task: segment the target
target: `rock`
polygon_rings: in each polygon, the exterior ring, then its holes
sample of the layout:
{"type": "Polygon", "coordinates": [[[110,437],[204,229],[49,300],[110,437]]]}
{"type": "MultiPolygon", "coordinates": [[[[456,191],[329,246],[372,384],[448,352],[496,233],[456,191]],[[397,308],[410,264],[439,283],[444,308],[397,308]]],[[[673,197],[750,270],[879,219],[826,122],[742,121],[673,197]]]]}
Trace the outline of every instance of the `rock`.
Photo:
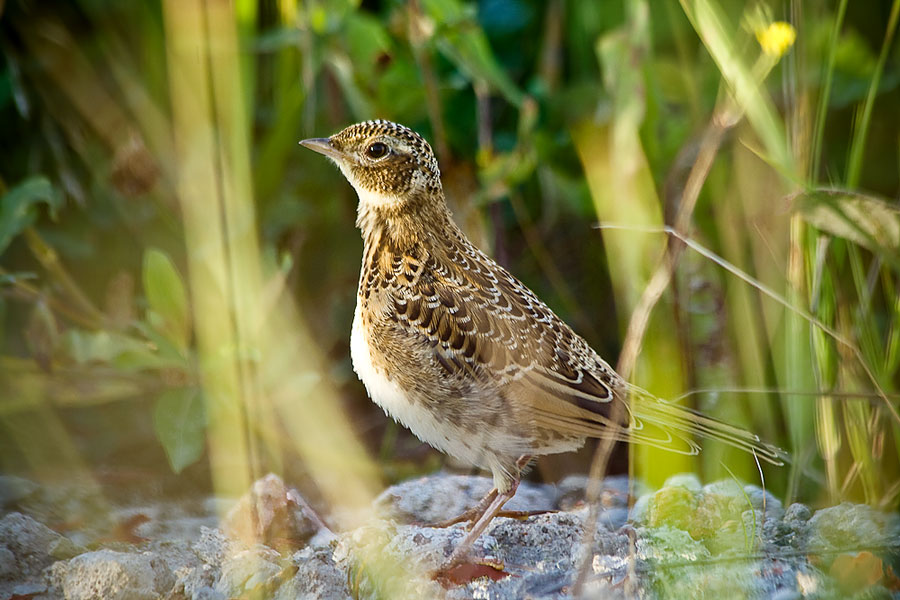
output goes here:
{"type": "Polygon", "coordinates": [[[282,574],[281,555],[276,551],[260,544],[251,549],[241,551],[226,557],[221,569],[221,574],[215,584],[215,591],[229,598],[258,594],[269,595],[265,594],[279,586],[276,578],[282,574]]]}
{"type": "Polygon", "coordinates": [[[203,564],[193,568],[175,572],[176,578],[176,583],[173,589],[177,594],[176,598],[187,598],[193,600],[226,600],[227,596],[214,588],[220,572],[209,565],[203,564]]]}
{"type": "Polygon", "coordinates": [[[296,566],[296,573],[274,593],[273,600],[317,600],[321,598],[325,598],[337,600],[348,599],[352,597],[347,586],[347,575],[345,571],[338,567],[333,557],[332,547],[308,547],[296,552],[291,558],[291,562],[296,566]]]}
{"type": "Polygon", "coordinates": [[[230,540],[218,529],[201,527],[199,538],[189,546],[188,552],[176,558],[171,551],[167,553],[169,565],[176,577],[176,584],[174,588],[182,597],[194,600],[225,600],[229,597],[225,590],[231,582],[236,587],[242,587],[246,580],[235,583],[236,578],[237,564],[232,564],[232,571],[229,575],[230,583],[222,580],[223,567],[232,557],[247,549],[238,543],[230,540]]]}
{"type": "Polygon", "coordinates": [[[744,486],[744,491],[753,509],[765,512],[767,518],[781,519],[785,512],[781,501],[769,492],[755,485],[749,484],[744,486]]]}
{"type": "Polygon", "coordinates": [[[722,480],[699,487],[697,478],[691,475],[669,477],[668,485],[653,493],[640,497],[632,510],[632,520],[636,525],[651,528],[670,527],[686,531],[692,539],[702,541],[714,555],[739,555],[753,552],[757,548],[774,548],[767,541],[777,531],[784,515],[781,503],[771,495],[754,486],[745,486],[732,479],[722,480]]]}
{"type": "Polygon", "coordinates": [[[494,540],[495,546],[491,553],[508,565],[516,565],[522,568],[532,568],[543,569],[547,563],[571,568],[575,558],[575,553],[583,542],[583,524],[581,519],[569,513],[561,512],[534,516],[523,521],[501,518],[488,532],[494,540]]]}
{"type": "Polygon", "coordinates": [[[753,552],[756,542],[756,535],[759,530],[758,517],[742,485],[732,479],[716,482],[706,485],[699,496],[697,509],[692,518],[689,532],[694,539],[703,540],[712,553],[717,555],[732,554],[748,554],[753,552]]]}
{"type": "Polygon", "coordinates": [[[670,476],[664,483],[662,488],[681,487],[694,493],[698,493],[704,488],[696,474],[692,473],[683,473],[670,476]]]}
{"type": "Polygon", "coordinates": [[[626,521],[631,484],[622,476],[601,482],[599,518],[590,544],[584,534],[590,508],[583,503],[585,478],[569,477],[557,486],[523,485],[509,509],[525,510],[567,508],[519,519],[497,517],[477,542],[463,570],[444,575],[444,587],[432,578],[467,534],[464,522],[443,529],[404,522],[445,520],[472,506],[492,485],[491,479],[437,474],[392,487],[375,501],[382,512],[399,520],[378,520],[334,538],[313,514],[304,513],[304,500],[274,476],[261,479],[241,502],[256,515],[244,540],[231,538],[218,528],[202,526],[203,520],[171,527],[166,522],[195,514],[160,504],[116,513],[150,515],[150,523],[138,533],[144,537],[156,532],[140,549],[115,541],[125,552],[101,550],[47,565],[76,551],[65,538],[23,514],[11,513],[0,519],[0,599],[21,596],[42,600],[96,598],[166,598],[170,600],[224,600],[235,597],[313,600],[319,598],[443,598],[457,600],[472,598],[553,600],[571,597],[579,573],[584,569],[582,598],[733,597],[736,590],[747,599],[818,597],[888,598],[900,530],[896,518],[868,507],[846,503],[812,513],[808,507],[796,503],[785,510],[777,498],[757,487],[725,480],[702,486],[694,475],[671,477],[666,487],[637,499],[630,523],[626,521]],[[305,524],[318,528],[301,549],[287,552],[278,533],[305,524]],[[276,547],[245,543],[264,533],[276,547]]]}
{"type": "MultiPolygon", "coordinates": [[[[580,518],[570,513],[560,512],[534,516],[524,521],[502,519],[488,531],[491,537],[490,554],[498,559],[511,576],[492,584],[491,589],[502,598],[543,598],[559,596],[573,583],[576,564],[583,545],[583,524],[580,518]]],[[[473,591],[489,584],[486,579],[470,587],[473,591]]]]}
{"type": "Polygon", "coordinates": [[[224,527],[227,534],[238,539],[248,546],[261,543],[274,547],[302,547],[323,525],[296,491],[287,487],[278,475],[269,474],[253,483],[249,491],[240,498],[238,502],[229,512],[225,520],[224,527]]]}
{"type": "Polygon", "coordinates": [[[219,519],[212,513],[201,513],[200,503],[172,502],[158,502],[156,503],[129,507],[112,511],[113,521],[119,524],[116,528],[117,533],[116,538],[126,542],[130,538],[138,543],[142,540],[192,540],[198,537],[202,527],[216,527],[219,519]]]}
{"type": "MultiPolygon", "coordinates": [[[[456,517],[473,506],[492,489],[493,483],[490,478],[477,476],[448,475],[440,473],[408,481],[392,486],[379,495],[375,502],[376,510],[385,517],[402,522],[435,523],[456,517]]],[[[551,486],[541,486],[522,481],[515,496],[505,505],[504,510],[519,510],[524,511],[551,510],[555,508],[555,492],[551,486]]]]}
{"type": "Polygon", "coordinates": [[[352,591],[352,596],[361,600],[369,598],[443,598],[445,595],[441,586],[431,579],[429,574],[441,564],[464,535],[462,524],[440,529],[435,529],[406,525],[397,526],[388,521],[378,521],[339,536],[333,557],[338,568],[347,574],[348,586],[352,591]]]}
{"type": "Polygon", "coordinates": [[[210,565],[220,566],[224,561],[227,555],[236,553],[237,549],[234,548],[234,544],[230,542],[220,530],[206,527],[201,527],[200,538],[192,546],[192,550],[198,557],[202,561],[210,565]]]}
{"type": "Polygon", "coordinates": [[[108,550],[100,550],[82,554],[70,560],[57,562],[49,570],[48,577],[52,587],[57,589],[68,600],[154,600],[169,593],[175,582],[175,578],[164,561],[153,552],[127,553],[108,550]]]}
{"type": "Polygon", "coordinates": [[[197,545],[183,539],[176,539],[169,541],[153,541],[149,545],[150,550],[162,558],[175,578],[175,582],[169,594],[169,600],[179,599],[203,600],[225,600],[224,595],[218,594],[214,591],[213,587],[221,572],[219,564],[211,565],[204,563],[192,548],[197,545]]]}
{"type": "Polygon", "coordinates": [[[780,549],[787,549],[795,551],[805,551],[809,534],[809,520],[813,514],[807,505],[795,503],[788,507],[784,512],[783,517],[779,520],[774,519],[766,521],[763,525],[763,549],[769,552],[776,552],[780,549]]]}
{"type": "Polygon", "coordinates": [[[79,549],[66,538],[31,518],[20,513],[12,512],[0,519],[0,579],[18,577],[23,579],[37,574],[56,560],[68,558],[77,554],[79,549]]]}
{"type": "Polygon", "coordinates": [[[806,522],[812,517],[812,512],[806,504],[794,503],[788,507],[788,508],[785,512],[784,520],[786,521],[799,522],[806,522]]]}
{"type": "Polygon", "coordinates": [[[37,521],[46,524],[65,524],[78,523],[78,528],[67,531],[66,536],[77,547],[92,545],[108,536],[117,524],[108,500],[104,498],[95,482],[87,478],[73,478],[62,482],[58,485],[40,485],[25,497],[19,499],[15,504],[21,511],[37,521]]]}
{"type": "Polygon", "coordinates": [[[10,592],[9,598],[21,598],[24,600],[31,598],[40,598],[40,600],[44,600],[51,597],[47,585],[40,583],[33,582],[31,583],[24,583],[13,586],[10,592]]]}
{"type": "Polygon", "coordinates": [[[608,531],[616,531],[623,527],[628,522],[629,512],[627,508],[608,508],[600,511],[598,515],[598,525],[605,527],[608,531]]]}
{"type": "Polygon", "coordinates": [[[626,588],[623,584],[624,580],[613,582],[604,577],[593,577],[587,580],[582,597],[587,598],[601,598],[605,600],[623,600],[638,597],[635,591],[629,588],[626,588]]]}
{"type": "MultiPolygon", "coordinates": [[[[354,594],[361,598],[390,597],[468,598],[477,597],[505,599],[528,598],[566,598],[581,562],[584,548],[582,516],[587,514],[587,508],[583,507],[576,512],[553,512],[532,516],[522,520],[498,517],[474,545],[472,565],[481,566],[491,564],[500,568],[491,572],[498,580],[482,576],[443,591],[429,578],[449,557],[466,534],[465,524],[445,528],[432,528],[383,522],[343,535],[335,552],[337,566],[348,572],[354,594]]],[[[602,554],[609,551],[623,553],[627,551],[628,537],[600,528],[595,539],[594,551],[602,554]]]]}
{"type": "MultiPolygon", "coordinates": [[[[646,487],[639,482],[635,482],[625,475],[606,477],[600,484],[599,503],[601,507],[609,509],[615,508],[624,509],[628,508],[633,498],[646,493],[646,487]]],[[[586,499],[586,491],[589,479],[586,475],[570,475],[565,478],[556,486],[558,491],[556,502],[557,508],[564,510],[570,510],[584,503],[586,499]]]]}
{"type": "Polygon", "coordinates": [[[17,576],[19,572],[15,555],[5,546],[0,546],[0,581],[6,580],[10,580],[17,576]]]}
{"type": "Polygon", "coordinates": [[[594,554],[590,563],[590,570],[587,576],[582,597],[586,598],[621,599],[639,597],[637,579],[629,575],[634,571],[635,561],[630,559],[628,555],[628,548],[627,544],[620,546],[622,551],[616,555],[610,555],[602,553],[594,554]]]}
{"type": "Polygon", "coordinates": [[[685,530],[666,525],[652,528],[637,528],[636,533],[636,557],[641,560],[648,561],[657,564],[692,562],[710,558],[710,552],[703,543],[695,540],[685,530]]]}
{"type": "Polygon", "coordinates": [[[836,554],[842,551],[856,551],[863,548],[876,552],[890,549],[894,552],[900,551],[900,528],[897,515],[884,513],[866,505],[845,502],[836,506],[822,509],[816,512],[808,522],[809,532],[807,551],[812,554],[820,554],[825,565],[830,565],[836,554]]]}
{"type": "Polygon", "coordinates": [[[822,574],[800,559],[782,560],[763,560],[747,559],[723,561],[710,560],[703,563],[650,568],[645,585],[654,592],[654,596],[662,598],[720,598],[769,599],[784,594],[788,597],[796,593],[801,597],[841,597],[830,595],[833,590],[822,574]]]}
{"type": "Polygon", "coordinates": [[[646,510],[639,515],[635,514],[635,523],[646,523],[649,527],[671,526],[686,531],[690,529],[693,521],[693,517],[698,503],[697,493],[686,487],[678,485],[662,488],[650,496],[650,500],[646,503],[646,510]]]}

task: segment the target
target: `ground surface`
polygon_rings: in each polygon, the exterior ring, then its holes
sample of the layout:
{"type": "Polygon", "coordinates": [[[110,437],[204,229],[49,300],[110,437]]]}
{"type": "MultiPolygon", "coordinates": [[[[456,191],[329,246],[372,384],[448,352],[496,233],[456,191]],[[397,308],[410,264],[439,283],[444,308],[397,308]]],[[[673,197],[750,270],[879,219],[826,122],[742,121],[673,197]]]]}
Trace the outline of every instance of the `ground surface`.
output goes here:
{"type": "Polygon", "coordinates": [[[26,480],[0,476],[0,600],[81,599],[220,599],[240,597],[279,598],[569,598],[578,586],[586,598],[900,598],[900,582],[896,575],[900,534],[896,518],[862,505],[844,504],[814,512],[800,503],[784,508],[777,499],[755,487],[725,481],[702,486],[693,476],[674,477],[659,491],[630,490],[626,478],[605,479],[593,541],[584,535],[591,516],[584,502],[584,478],[572,477],[557,486],[523,484],[508,509],[554,511],[522,519],[497,518],[475,547],[472,562],[436,581],[433,575],[466,532],[464,523],[441,529],[419,525],[455,516],[485,493],[492,483],[487,478],[438,474],[392,486],[375,501],[380,519],[348,532],[334,534],[297,493],[272,474],[255,483],[251,492],[234,505],[224,523],[215,518],[218,500],[109,508],[109,515],[118,526],[113,535],[98,539],[88,524],[61,532],[46,527],[52,502],[60,502],[59,491],[48,491],[26,480]]]}

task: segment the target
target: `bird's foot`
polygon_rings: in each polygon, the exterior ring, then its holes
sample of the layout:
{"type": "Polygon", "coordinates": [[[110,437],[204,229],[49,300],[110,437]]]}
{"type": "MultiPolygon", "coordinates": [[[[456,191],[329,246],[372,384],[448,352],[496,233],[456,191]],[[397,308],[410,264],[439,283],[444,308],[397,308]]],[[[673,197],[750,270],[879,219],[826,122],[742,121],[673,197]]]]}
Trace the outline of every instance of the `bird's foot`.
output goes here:
{"type": "Polygon", "coordinates": [[[556,510],[548,509],[546,510],[518,511],[510,510],[501,510],[495,515],[498,517],[504,517],[519,520],[524,520],[532,516],[539,516],[537,515],[556,513],[560,511],[556,510]]]}
{"type": "MultiPolygon", "coordinates": [[[[414,524],[421,527],[436,528],[447,528],[462,522],[468,522],[467,530],[471,530],[474,525],[483,513],[480,506],[475,507],[456,517],[435,523],[416,523],[414,524]]],[[[499,517],[504,517],[519,520],[524,520],[532,516],[558,512],[557,510],[548,509],[544,510],[521,511],[517,510],[501,510],[494,516],[499,517]]]]}
{"type": "Polygon", "coordinates": [[[498,581],[511,575],[505,570],[505,566],[502,561],[486,558],[472,558],[468,554],[458,556],[454,555],[433,574],[433,579],[439,582],[443,587],[448,588],[455,586],[465,585],[474,580],[483,577],[487,577],[494,581],[498,581]]]}
{"type": "Polygon", "coordinates": [[[447,528],[462,522],[470,522],[469,529],[480,519],[496,498],[498,493],[496,489],[492,489],[489,493],[482,498],[476,505],[457,516],[452,518],[434,523],[426,524],[417,524],[423,527],[438,528],[447,528]]]}
{"type": "Polygon", "coordinates": [[[458,523],[467,522],[473,523],[480,517],[484,510],[480,506],[476,506],[455,517],[437,522],[425,523],[417,522],[416,525],[423,527],[434,528],[438,529],[443,528],[448,528],[458,523]]]}

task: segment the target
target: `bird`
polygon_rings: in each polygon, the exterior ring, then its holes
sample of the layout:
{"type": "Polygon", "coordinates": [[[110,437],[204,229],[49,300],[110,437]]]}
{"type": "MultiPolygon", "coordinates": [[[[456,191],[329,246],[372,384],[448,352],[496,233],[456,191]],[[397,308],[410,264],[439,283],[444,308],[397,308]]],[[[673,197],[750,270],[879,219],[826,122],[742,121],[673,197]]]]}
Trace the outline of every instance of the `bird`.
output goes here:
{"type": "Polygon", "coordinates": [[[455,520],[470,520],[469,532],[450,557],[448,565],[461,563],[473,544],[516,491],[523,473],[534,457],[577,450],[590,438],[606,438],[659,447],[687,454],[700,452],[694,436],[719,440],[752,453],[770,463],[781,464],[783,452],[752,433],[659,398],[626,381],[528,287],[472,243],[454,221],[445,199],[438,162],[430,145],[421,135],[402,125],[386,120],[371,120],[351,125],[327,138],[304,139],[300,144],[331,159],[358,193],[357,222],[364,245],[350,344],[353,367],[373,401],[391,417],[437,450],[492,473],[494,488],[476,505],[455,520]]]}

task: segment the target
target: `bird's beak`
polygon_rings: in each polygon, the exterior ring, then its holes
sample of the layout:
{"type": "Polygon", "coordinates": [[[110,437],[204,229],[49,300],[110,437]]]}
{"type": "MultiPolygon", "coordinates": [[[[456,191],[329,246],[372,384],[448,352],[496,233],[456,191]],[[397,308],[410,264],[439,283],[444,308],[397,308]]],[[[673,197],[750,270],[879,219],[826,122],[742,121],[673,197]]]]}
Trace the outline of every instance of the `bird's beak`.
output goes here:
{"type": "Polygon", "coordinates": [[[330,138],[311,138],[299,142],[299,144],[314,151],[324,155],[334,160],[338,161],[344,158],[343,153],[336,149],[332,144],[330,138]]]}

